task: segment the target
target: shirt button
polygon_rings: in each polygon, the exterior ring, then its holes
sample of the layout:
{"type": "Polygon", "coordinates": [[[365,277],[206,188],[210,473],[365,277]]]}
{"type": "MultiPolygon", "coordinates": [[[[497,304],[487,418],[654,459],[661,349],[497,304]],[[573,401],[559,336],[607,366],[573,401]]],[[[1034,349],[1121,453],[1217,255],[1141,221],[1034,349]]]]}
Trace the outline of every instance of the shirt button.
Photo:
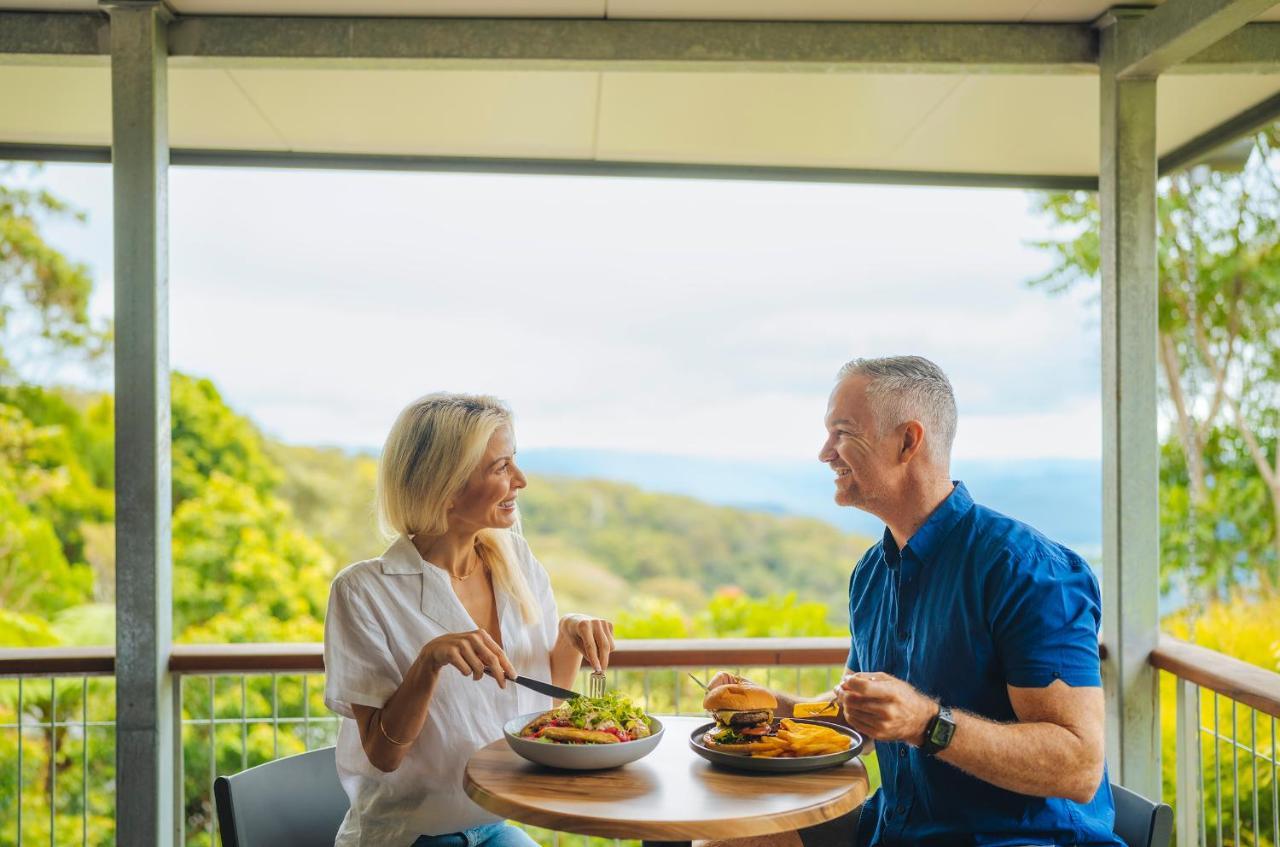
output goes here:
{"type": "Polygon", "coordinates": [[[907,750],[905,746],[899,746],[899,758],[907,758],[907,750]]]}
{"type": "Polygon", "coordinates": [[[899,816],[904,815],[906,810],[904,805],[898,805],[895,811],[899,816]]]}

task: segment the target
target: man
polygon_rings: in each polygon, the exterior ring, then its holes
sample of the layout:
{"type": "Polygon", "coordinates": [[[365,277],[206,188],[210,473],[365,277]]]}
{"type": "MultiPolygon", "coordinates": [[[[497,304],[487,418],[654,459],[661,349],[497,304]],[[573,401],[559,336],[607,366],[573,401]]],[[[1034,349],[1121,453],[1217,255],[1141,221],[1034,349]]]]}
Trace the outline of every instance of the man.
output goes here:
{"type": "MultiPolygon", "coordinates": [[[[1081,557],[1023,524],[975,503],[964,485],[950,480],[950,452],[956,428],[956,407],[950,382],[936,365],[922,357],[855,359],[841,368],[826,413],[827,438],[818,458],[834,470],[835,502],[867,511],[886,522],[884,537],[863,556],[851,576],[849,595],[851,646],[846,677],[835,691],[844,721],[874,742],[883,784],[858,814],[781,838],[796,847],[916,844],[1042,845],[1047,844],[1122,845],[1113,833],[1114,807],[1104,768],[1104,705],[1097,648],[1100,602],[1095,577],[1081,557]]],[[[780,712],[786,714],[796,698],[779,692],[780,712]]]]}

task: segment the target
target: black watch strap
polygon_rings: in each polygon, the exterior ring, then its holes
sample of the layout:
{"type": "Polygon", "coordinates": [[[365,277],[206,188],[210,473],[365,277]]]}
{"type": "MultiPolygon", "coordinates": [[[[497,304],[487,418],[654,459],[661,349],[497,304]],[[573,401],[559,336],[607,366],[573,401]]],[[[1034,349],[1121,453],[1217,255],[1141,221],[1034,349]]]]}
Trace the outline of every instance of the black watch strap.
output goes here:
{"type": "Polygon", "coordinates": [[[947,748],[951,742],[956,726],[951,710],[946,705],[940,705],[938,712],[927,725],[920,750],[926,755],[932,756],[947,748]]]}

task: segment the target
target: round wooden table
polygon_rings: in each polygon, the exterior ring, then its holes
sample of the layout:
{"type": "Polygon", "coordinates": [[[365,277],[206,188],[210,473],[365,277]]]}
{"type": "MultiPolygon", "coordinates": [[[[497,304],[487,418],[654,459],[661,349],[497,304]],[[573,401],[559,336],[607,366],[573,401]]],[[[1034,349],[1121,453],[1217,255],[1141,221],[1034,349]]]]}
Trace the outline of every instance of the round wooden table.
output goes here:
{"type": "Polygon", "coordinates": [[[859,759],[831,769],[795,774],[763,774],[732,771],[714,767],[690,750],[687,740],[694,728],[708,719],[697,717],[661,717],[666,730],[657,749],[641,760],[613,770],[574,772],[544,768],[517,756],[502,739],[475,752],[465,769],[465,791],[475,803],[496,814],[522,823],[578,834],[671,843],[772,834],[816,825],[854,810],[864,801],[868,787],[867,774],[859,759]]]}

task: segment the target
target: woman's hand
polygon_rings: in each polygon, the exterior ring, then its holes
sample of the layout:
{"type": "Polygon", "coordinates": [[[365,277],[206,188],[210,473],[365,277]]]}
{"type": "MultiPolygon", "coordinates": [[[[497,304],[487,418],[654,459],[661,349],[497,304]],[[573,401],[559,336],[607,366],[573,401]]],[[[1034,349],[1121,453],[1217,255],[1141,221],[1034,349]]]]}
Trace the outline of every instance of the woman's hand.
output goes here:
{"type": "Polygon", "coordinates": [[[421,655],[430,671],[437,673],[446,666],[451,665],[464,675],[470,675],[476,680],[481,679],[487,668],[501,688],[505,688],[506,679],[519,676],[502,649],[483,628],[464,633],[452,633],[435,638],[422,648],[421,655]]]}
{"type": "Polygon", "coordinates": [[[733,684],[737,684],[749,686],[759,687],[757,684],[745,678],[723,671],[719,671],[707,684],[708,690],[722,685],[733,684]]]}
{"type": "Polygon", "coordinates": [[[579,614],[571,614],[563,617],[559,623],[559,640],[568,643],[590,664],[594,671],[602,671],[608,667],[609,658],[615,647],[613,635],[613,625],[610,621],[579,614]]]}

